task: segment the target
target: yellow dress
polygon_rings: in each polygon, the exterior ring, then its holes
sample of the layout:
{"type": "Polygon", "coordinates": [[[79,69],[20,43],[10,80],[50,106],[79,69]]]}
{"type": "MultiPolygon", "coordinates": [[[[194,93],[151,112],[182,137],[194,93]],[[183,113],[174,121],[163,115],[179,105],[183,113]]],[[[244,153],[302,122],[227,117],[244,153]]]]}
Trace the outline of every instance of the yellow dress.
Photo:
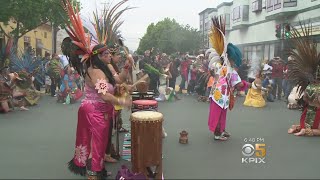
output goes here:
{"type": "Polygon", "coordinates": [[[266,104],[264,99],[262,95],[261,89],[255,89],[251,87],[248,92],[246,96],[246,98],[244,102],[245,107],[246,106],[257,107],[264,107],[266,104]]]}

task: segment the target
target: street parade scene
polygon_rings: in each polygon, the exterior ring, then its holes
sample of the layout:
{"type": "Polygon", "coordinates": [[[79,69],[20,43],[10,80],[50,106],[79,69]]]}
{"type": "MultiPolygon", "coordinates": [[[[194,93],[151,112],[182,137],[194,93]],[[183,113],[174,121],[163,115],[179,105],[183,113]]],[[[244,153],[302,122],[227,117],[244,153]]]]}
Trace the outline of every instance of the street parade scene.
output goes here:
{"type": "Polygon", "coordinates": [[[161,179],[318,179],[320,175],[317,168],[319,160],[320,134],[320,0],[201,0],[197,1],[97,0],[0,0],[0,143],[0,179],[114,179],[118,180],[161,179]]]}

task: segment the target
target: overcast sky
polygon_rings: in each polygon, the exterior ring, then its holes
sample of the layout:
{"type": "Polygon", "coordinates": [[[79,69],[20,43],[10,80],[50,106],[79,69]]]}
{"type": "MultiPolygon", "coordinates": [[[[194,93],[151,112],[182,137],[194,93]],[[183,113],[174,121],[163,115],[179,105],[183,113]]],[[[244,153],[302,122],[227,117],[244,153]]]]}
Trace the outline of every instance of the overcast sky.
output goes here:
{"type": "MultiPolygon", "coordinates": [[[[215,7],[220,3],[227,0],[130,0],[125,4],[131,7],[138,7],[124,13],[121,19],[125,21],[120,29],[125,40],[125,44],[132,50],[136,50],[139,45],[139,38],[143,37],[149,24],[158,22],[162,20],[166,17],[173,18],[179,23],[184,25],[188,24],[192,27],[199,29],[199,17],[198,13],[207,8],[215,7]]],[[[114,5],[121,0],[115,0],[111,1],[105,0],[80,0],[83,9],[82,9],[81,13],[87,16],[93,16],[93,11],[98,7],[103,7],[103,3],[111,2],[114,5]]]]}

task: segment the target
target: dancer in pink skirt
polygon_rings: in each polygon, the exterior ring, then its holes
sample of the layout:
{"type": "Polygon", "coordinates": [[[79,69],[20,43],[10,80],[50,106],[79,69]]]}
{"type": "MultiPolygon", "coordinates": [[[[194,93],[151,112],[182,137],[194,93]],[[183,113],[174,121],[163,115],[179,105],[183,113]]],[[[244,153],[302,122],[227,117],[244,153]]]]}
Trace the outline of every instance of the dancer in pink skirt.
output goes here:
{"type": "Polygon", "coordinates": [[[101,36],[103,40],[99,40],[100,44],[96,45],[92,45],[90,36],[86,34],[79,14],[78,8],[74,9],[69,0],[64,0],[62,4],[68,15],[71,23],[67,30],[69,37],[65,38],[62,43],[62,52],[68,57],[71,66],[75,68],[82,77],[83,75],[85,82],[85,98],[82,102],[78,112],[78,122],[76,136],[75,151],[74,156],[68,164],[69,170],[76,174],[87,175],[89,179],[103,179],[107,174],[105,169],[103,160],[109,137],[108,134],[110,124],[114,114],[114,105],[120,105],[124,107],[131,107],[131,98],[121,99],[114,96],[114,87],[116,83],[114,76],[108,66],[111,62],[111,56],[108,47],[104,45],[107,38],[107,33],[101,36]]]}
{"type": "Polygon", "coordinates": [[[240,50],[235,46],[231,43],[227,43],[224,36],[225,32],[225,26],[224,19],[216,17],[212,19],[213,25],[211,30],[210,39],[214,49],[211,50],[209,57],[210,59],[209,68],[216,72],[214,83],[211,89],[210,96],[210,109],[208,121],[209,130],[214,134],[214,140],[227,140],[230,134],[225,131],[226,123],[227,109],[232,109],[235,102],[234,91],[243,87],[244,85],[240,78],[238,74],[233,67],[239,67],[242,62],[242,56],[240,50]]]}

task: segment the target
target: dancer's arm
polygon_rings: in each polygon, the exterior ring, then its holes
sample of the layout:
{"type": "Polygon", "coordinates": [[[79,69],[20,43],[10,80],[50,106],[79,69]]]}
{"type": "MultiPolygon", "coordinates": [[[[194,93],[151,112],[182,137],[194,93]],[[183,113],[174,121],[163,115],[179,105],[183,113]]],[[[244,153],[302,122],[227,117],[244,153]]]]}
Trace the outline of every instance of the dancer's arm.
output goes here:
{"type": "Polygon", "coordinates": [[[114,105],[119,105],[127,107],[130,107],[131,105],[131,101],[128,97],[128,99],[120,99],[109,93],[108,86],[108,80],[103,72],[99,69],[94,69],[90,75],[92,84],[96,85],[95,86],[95,88],[98,92],[101,98],[105,101],[110,103],[114,105]]]}
{"type": "Polygon", "coordinates": [[[119,74],[116,72],[112,65],[113,64],[109,64],[107,65],[113,75],[115,80],[117,84],[121,84],[126,81],[127,77],[128,77],[129,71],[130,66],[128,65],[125,66],[119,74]]]}

